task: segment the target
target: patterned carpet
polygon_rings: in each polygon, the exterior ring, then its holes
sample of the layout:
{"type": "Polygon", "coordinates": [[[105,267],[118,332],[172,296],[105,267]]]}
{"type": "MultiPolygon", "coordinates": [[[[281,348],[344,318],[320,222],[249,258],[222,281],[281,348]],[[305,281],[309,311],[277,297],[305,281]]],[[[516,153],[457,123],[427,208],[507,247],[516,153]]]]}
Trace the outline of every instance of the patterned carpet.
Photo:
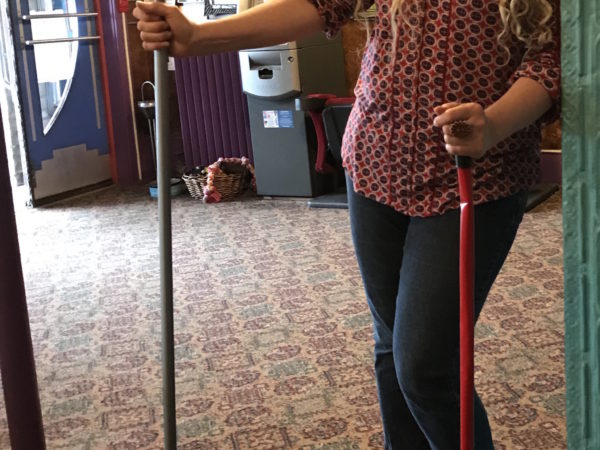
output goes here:
{"type": "MultiPolygon", "coordinates": [[[[173,218],[179,450],[232,449],[259,449],[340,450],[382,448],[381,431],[372,367],[370,319],[351,245],[346,210],[309,210],[301,200],[247,200],[206,206],[186,196],[173,200],[173,218]]],[[[36,210],[22,210],[18,213],[29,306],[48,449],[161,449],[161,427],[159,343],[160,336],[156,205],[141,188],[114,188],[36,210]]],[[[477,328],[477,385],[488,408],[498,449],[565,449],[563,350],[561,197],[556,195],[526,217],[516,243],[477,328]]],[[[9,448],[5,411],[0,401],[0,449],[9,448]]]]}

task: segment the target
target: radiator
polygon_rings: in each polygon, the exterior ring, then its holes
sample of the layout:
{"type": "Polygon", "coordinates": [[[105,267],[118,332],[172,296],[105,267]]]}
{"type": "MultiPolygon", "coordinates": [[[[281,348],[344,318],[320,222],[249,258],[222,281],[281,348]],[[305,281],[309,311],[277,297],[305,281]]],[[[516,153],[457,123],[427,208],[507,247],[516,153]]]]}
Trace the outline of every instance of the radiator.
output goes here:
{"type": "Polygon", "coordinates": [[[181,123],[185,162],[189,168],[209,165],[220,157],[247,157],[252,161],[252,152],[247,102],[242,90],[238,56],[237,51],[223,54],[201,57],[179,58],[175,60],[177,93],[181,123]]]}

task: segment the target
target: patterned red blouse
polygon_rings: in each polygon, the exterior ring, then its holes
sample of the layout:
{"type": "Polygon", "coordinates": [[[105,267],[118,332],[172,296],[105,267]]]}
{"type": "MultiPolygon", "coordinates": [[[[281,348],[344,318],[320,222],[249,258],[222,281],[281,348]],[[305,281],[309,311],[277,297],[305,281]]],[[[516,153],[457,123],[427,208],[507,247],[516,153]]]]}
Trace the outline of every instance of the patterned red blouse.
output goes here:
{"type": "MultiPolygon", "coordinates": [[[[404,25],[408,16],[398,21],[397,51],[393,53],[393,37],[389,14],[392,0],[376,0],[378,11],[364,55],[359,79],[355,89],[356,101],[345,132],[342,151],[345,168],[353,180],[357,192],[411,216],[432,216],[459,207],[457,176],[453,156],[446,152],[441,130],[433,126],[434,107],[449,102],[476,102],[486,107],[500,98],[519,77],[528,77],[541,83],[555,101],[555,106],[542,120],[518,132],[487,152],[474,166],[474,199],[477,204],[501,198],[528,187],[539,178],[540,125],[557,116],[560,87],[560,64],[557,19],[555,40],[541,51],[528,51],[516,38],[509,43],[511,55],[509,62],[497,38],[503,27],[497,1],[477,0],[420,0],[414,3],[421,6],[409,16],[415,27],[404,25]]],[[[353,14],[356,0],[311,0],[325,21],[327,34],[332,37],[353,14]]]]}

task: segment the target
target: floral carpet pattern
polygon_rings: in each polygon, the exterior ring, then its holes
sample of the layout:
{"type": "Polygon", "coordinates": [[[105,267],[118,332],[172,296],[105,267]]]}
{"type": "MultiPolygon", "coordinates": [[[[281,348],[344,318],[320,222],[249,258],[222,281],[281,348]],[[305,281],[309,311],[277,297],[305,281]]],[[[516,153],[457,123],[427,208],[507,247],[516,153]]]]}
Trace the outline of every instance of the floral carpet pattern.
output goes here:
{"type": "MultiPolygon", "coordinates": [[[[304,201],[257,199],[207,205],[183,196],[173,200],[173,228],[178,440],[180,450],[274,450],[278,449],[327,450],[382,449],[382,435],[372,365],[370,318],[350,240],[347,210],[308,210],[304,201]]],[[[113,188],[36,210],[19,210],[18,217],[31,324],[48,449],[161,449],[160,318],[156,205],[141,188],[113,188]]],[[[486,305],[476,331],[476,385],[488,409],[497,449],[566,449],[563,337],[563,311],[561,197],[557,195],[526,216],[512,251],[486,305]]],[[[4,407],[0,400],[0,449],[10,448],[4,407]]]]}

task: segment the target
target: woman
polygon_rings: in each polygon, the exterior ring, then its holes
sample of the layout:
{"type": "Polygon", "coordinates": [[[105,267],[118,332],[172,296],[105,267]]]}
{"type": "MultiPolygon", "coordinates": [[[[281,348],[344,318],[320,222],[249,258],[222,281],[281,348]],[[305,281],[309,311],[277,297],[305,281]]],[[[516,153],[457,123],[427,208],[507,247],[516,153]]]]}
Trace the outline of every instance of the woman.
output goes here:
{"type": "MultiPolygon", "coordinates": [[[[536,0],[377,0],[377,13],[363,59],[360,78],[355,89],[356,99],[344,136],[343,155],[347,176],[350,218],[354,244],[374,325],[376,377],[386,449],[454,449],[459,447],[458,328],[459,289],[458,284],[459,201],[454,154],[473,157],[476,236],[475,306],[477,316],[507,255],[524,212],[527,188],[538,178],[540,123],[557,115],[560,79],[558,32],[558,1],[536,0]]],[[[293,40],[322,30],[333,36],[354,13],[371,5],[355,0],[271,0],[244,13],[218,21],[195,24],[186,19],[175,7],[139,2],[135,11],[145,50],[169,47],[171,55],[199,55],[245,48],[257,48],[293,40]]],[[[494,449],[485,408],[476,394],[475,415],[475,449],[494,449]]]]}

